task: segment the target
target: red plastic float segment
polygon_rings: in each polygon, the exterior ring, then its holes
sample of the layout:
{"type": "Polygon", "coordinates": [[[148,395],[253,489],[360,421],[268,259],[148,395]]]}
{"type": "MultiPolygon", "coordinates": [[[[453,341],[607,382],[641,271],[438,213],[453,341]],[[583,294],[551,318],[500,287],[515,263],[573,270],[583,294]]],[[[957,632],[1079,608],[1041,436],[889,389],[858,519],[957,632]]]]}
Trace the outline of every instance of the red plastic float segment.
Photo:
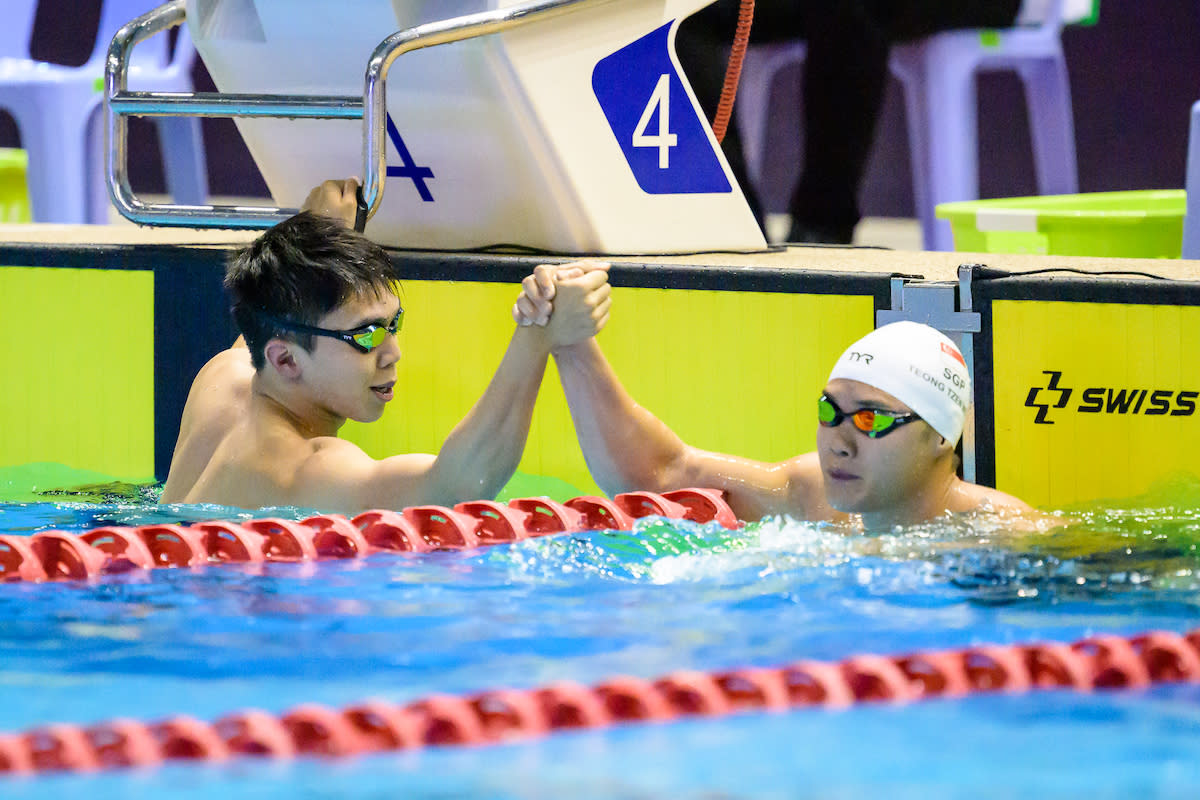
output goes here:
{"type": "Polygon", "coordinates": [[[1110,688],[1142,688],[1150,685],[1150,675],[1145,665],[1128,640],[1114,635],[1098,635],[1073,643],[1072,649],[1085,656],[1090,663],[1092,675],[1092,684],[1097,687],[1110,688]]]}
{"type": "Polygon", "coordinates": [[[294,757],[296,750],[291,735],[280,719],[262,710],[250,709],[223,717],[213,724],[213,728],[225,744],[231,754],[285,758],[294,757]]]}
{"type": "Polygon", "coordinates": [[[1037,688],[1072,688],[1078,691],[1088,691],[1093,688],[1090,664],[1088,658],[1073,650],[1070,645],[1054,642],[1046,642],[1015,646],[1016,650],[1024,660],[1031,682],[1031,686],[1037,688]]]}
{"type": "Polygon", "coordinates": [[[473,705],[464,698],[452,695],[436,694],[407,705],[406,710],[416,718],[422,744],[431,746],[480,744],[486,741],[485,731],[473,705]]]}
{"type": "Polygon", "coordinates": [[[485,738],[489,741],[506,741],[512,739],[534,737],[546,732],[548,727],[543,708],[533,693],[514,689],[498,689],[483,692],[467,698],[480,724],[485,738]]]}
{"type": "Polygon", "coordinates": [[[18,774],[31,772],[33,768],[32,757],[27,742],[23,736],[8,734],[0,734],[0,774],[18,774]]]}
{"type": "Polygon", "coordinates": [[[228,758],[230,754],[227,744],[218,734],[213,726],[189,716],[178,715],[149,726],[149,732],[157,743],[164,758],[171,759],[198,760],[222,760],[228,758]]]}
{"type": "Polygon", "coordinates": [[[860,701],[878,701],[901,702],[917,699],[920,695],[910,683],[907,677],[891,659],[874,655],[863,655],[849,658],[841,664],[842,671],[855,700],[860,701]]]}
{"type": "Polygon", "coordinates": [[[136,569],[150,569],[157,566],[153,555],[134,527],[111,526],[91,530],[79,536],[83,541],[103,552],[108,556],[108,562],[103,571],[110,574],[136,569]]]}
{"type": "Polygon", "coordinates": [[[686,518],[689,512],[687,507],[656,493],[644,491],[637,491],[617,494],[612,498],[616,505],[629,516],[636,519],[648,516],[660,516],[669,518],[680,519],[686,518]]]}
{"type": "Polygon", "coordinates": [[[565,506],[580,513],[581,517],[580,525],[582,530],[632,530],[635,521],[633,517],[626,512],[614,501],[606,498],[594,496],[582,496],[565,501],[565,506]]]}
{"type": "Polygon", "coordinates": [[[686,509],[686,519],[700,523],[714,521],[728,529],[738,529],[742,523],[726,502],[724,490],[701,488],[686,488],[662,493],[663,497],[681,505],[686,509]]]}
{"type": "Polygon", "coordinates": [[[1031,686],[1031,677],[1023,655],[1017,648],[983,645],[967,648],[959,653],[964,674],[972,691],[993,691],[1026,692],[1031,686]]]}
{"type": "Polygon", "coordinates": [[[394,552],[428,552],[431,548],[410,521],[401,514],[390,510],[370,510],[352,517],[353,524],[360,529],[371,547],[375,550],[394,552]]]}
{"type": "Polygon", "coordinates": [[[549,729],[554,730],[592,728],[604,727],[612,723],[613,719],[602,701],[590,688],[574,682],[562,681],[534,690],[534,696],[541,707],[549,729]]]}
{"type": "Polygon", "coordinates": [[[674,709],[656,689],[653,683],[636,677],[618,676],[595,686],[593,690],[603,704],[613,721],[669,720],[676,716],[674,709]]]}
{"type": "Polygon", "coordinates": [[[1153,631],[1132,638],[1129,643],[1145,665],[1151,680],[1155,682],[1200,682],[1200,656],[1185,638],[1169,632],[1153,631]]]}
{"type": "Polygon", "coordinates": [[[317,515],[303,520],[301,524],[313,530],[312,542],[319,557],[324,558],[346,559],[367,556],[371,551],[371,547],[363,533],[351,520],[341,515],[317,515]]]}
{"type": "Polygon", "coordinates": [[[908,680],[910,687],[921,697],[933,697],[937,696],[956,697],[963,696],[971,689],[960,654],[955,652],[919,652],[893,658],[894,662],[908,680]]]}
{"type": "Polygon", "coordinates": [[[422,718],[415,716],[406,709],[384,701],[371,700],[344,709],[343,715],[359,734],[367,750],[378,751],[413,748],[422,746],[422,718]]]}
{"type": "Polygon", "coordinates": [[[577,511],[546,497],[531,497],[529,498],[514,498],[507,503],[510,507],[526,514],[526,529],[529,536],[540,536],[557,533],[583,530],[583,516],[577,511]]]}
{"type": "Polygon", "coordinates": [[[709,716],[726,714],[732,710],[730,703],[722,689],[709,673],[690,670],[682,670],[668,674],[654,683],[655,688],[676,715],[700,715],[709,716]]]}
{"type": "Polygon", "coordinates": [[[275,562],[304,562],[318,559],[313,529],[298,522],[276,518],[261,518],[244,521],[241,526],[264,537],[263,552],[266,561],[275,562]]]}
{"type": "Polygon", "coordinates": [[[401,514],[409,521],[431,549],[464,549],[477,547],[480,543],[474,532],[479,523],[475,518],[446,507],[434,505],[406,507],[401,514]]]}
{"type": "Polygon", "coordinates": [[[354,755],[370,749],[370,742],[339,712],[318,704],[306,704],[294,708],[282,717],[281,722],[290,735],[296,752],[303,755],[336,756],[354,755]]]}
{"type": "Polygon", "coordinates": [[[136,531],[150,552],[157,567],[189,567],[207,563],[208,557],[202,533],[179,525],[171,524],[139,526],[136,531]]]}
{"type": "Polygon", "coordinates": [[[30,547],[30,537],[15,535],[0,535],[0,582],[22,581],[39,582],[49,579],[40,560],[30,547]]]}
{"type": "Polygon", "coordinates": [[[781,669],[744,668],[715,674],[713,679],[726,698],[731,710],[736,711],[753,709],[782,710],[790,707],[789,694],[781,669]]]}
{"type": "Polygon", "coordinates": [[[476,522],[475,531],[479,544],[484,545],[504,543],[526,538],[530,535],[526,528],[527,514],[509,506],[494,501],[482,500],[459,503],[454,506],[454,510],[472,517],[476,522]]]}
{"type": "Polygon", "coordinates": [[[81,580],[100,574],[108,560],[108,555],[88,544],[75,534],[58,531],[48,531],[35,534],[30,538],[30,548],[41,564],[49,580],[81,580]]]}
{"type": "Polygon", "coordinates": [[[100,764],[94,751],[83,729],[77,725],[55,724],[27,732],[24,736],[24,743],[29,752],[32,769],[36,771],[54,771],[58,770],[87,771],[99,768],[100,764]]]}
{"type": "Polygon", "coordinates": [[[831,707],[846,707],[855,702],[855,696],[839,664],[805,660],[786,666],[780,670],[784,686],[788,693],[788,699],[792,706],[824,705],[831,707]]]}
{"type": "Polygon", "coordinates": [[[156,738],[145,724],[131,719],[115,719],[92,726],[85,731],[88,740],[97,757],[98,764],[103,767],[121,767],[144,766],[156,764],[163,760],[162,751],[156,738]]]}
{"type": "Polygon", "coordinates": [[[204,537],[203,541],[210,562],[226,563],[263,562],[270,547],[268,538],[259,532],[236,523],[224,521],[210,521],[194,524],[191,529],[200,532],[204,537]]]}

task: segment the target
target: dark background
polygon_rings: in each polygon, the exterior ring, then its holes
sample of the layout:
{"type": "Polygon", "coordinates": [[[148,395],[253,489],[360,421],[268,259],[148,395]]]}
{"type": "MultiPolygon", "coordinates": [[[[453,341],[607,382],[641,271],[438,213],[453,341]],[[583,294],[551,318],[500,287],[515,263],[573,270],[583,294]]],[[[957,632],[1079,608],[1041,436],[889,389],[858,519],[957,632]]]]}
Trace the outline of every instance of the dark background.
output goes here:
{"type": "MultiPolygon", "coordinates": [[[[1200,2],[1196,0],[1106,0],[1097,26],[1066,28],[1064,41],[1072,82],[1081,191],[1183,188],[1190,104],[1200,99],[1200,2]]],[[[980,178],[983,197],[1017,196],[1036,192],[1021,86],[1012,75],[992,74],[980,80],[980,178]]],[[[914,216],[902,97],[898,84],[892,84],[863,192],[863,212],[875,216],[914,216]]],[[[92,48],[101,0],[41,0],[31,48],[35,58],[72,65],[83,64],[92,48]]],[[[231,120],[203,120],[212,194],[265,197],[266,188],[231,120]]],[[[776,87],[769,145],[781,165],[795,164],[802,145],[793,116],[799,103],[798,68],[781,72],[776,87]]],[[[131,120],[130,179],[137,192],[162,192],[163,180],[153,128],[147,122],[131,120]]],[[[763,194],[769,209],[783,209],[795,169],[778,168],[763,194]]],[[[12,118],[0,112],[0,146],[18,146],[20,137],[12,118]]],[[[213,90],[203,64],[197,63],[195,77],[197,90],[213,90]]]]}

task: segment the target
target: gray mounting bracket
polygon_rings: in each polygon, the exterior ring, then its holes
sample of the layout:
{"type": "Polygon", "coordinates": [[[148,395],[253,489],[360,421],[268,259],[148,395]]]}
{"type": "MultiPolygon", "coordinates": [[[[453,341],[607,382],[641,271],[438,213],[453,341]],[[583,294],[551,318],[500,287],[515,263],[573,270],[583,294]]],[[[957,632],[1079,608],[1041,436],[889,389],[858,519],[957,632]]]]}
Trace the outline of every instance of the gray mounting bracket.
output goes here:
{"type": "MultiPolygon", "coordinates": [[[[973,382],[975,377],[974,343],[973,334],[981,332],[981,315],[972,307],[971,278],[973,270],[977,265],[965,264],[958,267],[958,283],[913,280],[900,277],[891,278],[891,308],[876,311],[876,327],[905,320],[923,323],[938,329],[955,341],[963,355],[973,382]]],[[[963,478],[974,483],[976,475],[976,440],[974,418],[974,404],[968,411],[962,439],[963,478]]]]}

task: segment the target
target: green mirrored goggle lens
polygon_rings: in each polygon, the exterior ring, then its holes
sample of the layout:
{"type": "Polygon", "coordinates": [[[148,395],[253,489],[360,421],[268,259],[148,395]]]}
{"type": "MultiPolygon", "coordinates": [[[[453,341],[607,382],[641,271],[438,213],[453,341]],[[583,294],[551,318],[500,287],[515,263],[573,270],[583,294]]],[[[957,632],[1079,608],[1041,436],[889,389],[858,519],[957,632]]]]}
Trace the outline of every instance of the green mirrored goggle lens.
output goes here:
{"type": "Polygon", "coordinates": [[[353,338],[360,346],[369,350],[379,346],[384,342],[389,331],[383,327],[373,327],[368,331],[355,335],[353,338]]]}
{"type": "Polygon", "coordinates": [[[404,314],[401,308],[388,326],[370,326],[360,333],[354,334],[352,338],[358,346],[369,352],[371,350],[383,344],[387,335],[397,333],[402,329],[404,314]]]}
{"type": "Polygon", "coordinates": [[[820,423],[831,424],[839,414],[831,403],[822,397],[818,401],[818,419],[820,423]]]}
{"type": "Polygon", "coordinates": [[[859,424],[857,417],[862,413],[870,414],[871,418],[870,432],[875,433],[879,433],[887,430],[895,424],[896,418],[890,415],[877,412],[868,411],[855,414],[855,423],[862,431],[863,427],[859,424]]]}

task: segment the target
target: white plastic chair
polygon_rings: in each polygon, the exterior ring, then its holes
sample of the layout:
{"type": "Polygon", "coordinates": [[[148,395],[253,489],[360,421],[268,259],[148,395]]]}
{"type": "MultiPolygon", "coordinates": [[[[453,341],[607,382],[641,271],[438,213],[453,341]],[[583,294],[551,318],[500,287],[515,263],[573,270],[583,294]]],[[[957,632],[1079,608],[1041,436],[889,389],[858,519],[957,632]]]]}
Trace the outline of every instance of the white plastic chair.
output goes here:
{"type": "Polygon", "coordinates": [[[1192,106],[1186,174],[1186,208],[1183,232],[1182,259],[1200,259],[1200,100],[1192,106]]]}
{"type": "MultiPolygon", "coordinates": [[[[1039,193],[1070,194],[1078,191],[1074,127],[1068,75],[1061,42],[1065,0],[1051,0],[1042,24],[994,31],[971,29],[943,32],[909,44],[893,47],[888,68],[901,81],[905,95],[915,201],[927,250],[953,250],[953,239],[948,223],[935,218],[935,205],[946,201],[979,199],[976,75],[984,71],[1013,70],[1020,76],[1025,88],[1039,193]]],[[[751,181],[761,183],[771,80],[780,68],[805,57],[803,42],[752,47],[744,65],[737,106],[737,118],[751,181]]]]}
{"type": "MultiPolygon", "coordinates": [[[[88,61],[78,68],[33,61],[28,56],[28,42],[36,9],[34,0],[11,0],[18,5],[16,19],[24,23],[24,45],[16,24],[0,37],[0,105],[14,116],[29,160],[28,181],[34,221],[64,223],[107,223],[109,202],[104,181],[103,137],[98,110],[103,97],[104,62],[111,39],[121,25],[158,5],[157,0],[103,0],[97,37],[88,61]]],[[[155,118],[168,190],[179,204],[201,204],[207,199],[207,171],[198,118],[155,118]]],[[[171,57],[166,36],[157,36],[137,46],[130,78],[130,89],[153,91],[190,91],[195,51],[185,25],[181,28],[171,57]]]]}

